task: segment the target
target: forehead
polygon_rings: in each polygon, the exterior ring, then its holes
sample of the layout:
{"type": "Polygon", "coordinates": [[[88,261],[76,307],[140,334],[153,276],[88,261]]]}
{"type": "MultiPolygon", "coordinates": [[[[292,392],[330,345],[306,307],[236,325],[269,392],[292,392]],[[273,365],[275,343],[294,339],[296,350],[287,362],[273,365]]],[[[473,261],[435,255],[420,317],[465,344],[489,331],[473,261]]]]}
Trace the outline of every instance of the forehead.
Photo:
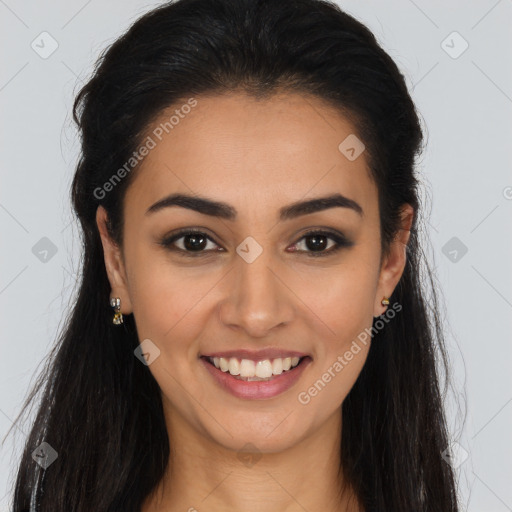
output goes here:
{"type": "Polygon", "coordinates": [[[204,195],[233,204],[239,212],[254,215],[262,203],[276,202],[276,207],[302,199],[339,192],[361,204],[365,211],[372,208],[377,196],[375,186],[368,173],[365,150],[354,160],[354,152],[346,152],[347,146],[353,146],[356,152],[361,151],[354,126],[336,110],[315,97],[290,93],[276,95],[268,99],[257,100],[242,93],[233,93],[215,96],[197,96],[193,107],[183,107],[192,103],[177,104],[165,109],[147,129],[144,139],[151,148],[138,166],[134,179],[127,192],[125,206],[147,208],[164,196],[174,192],[204,195]]]}

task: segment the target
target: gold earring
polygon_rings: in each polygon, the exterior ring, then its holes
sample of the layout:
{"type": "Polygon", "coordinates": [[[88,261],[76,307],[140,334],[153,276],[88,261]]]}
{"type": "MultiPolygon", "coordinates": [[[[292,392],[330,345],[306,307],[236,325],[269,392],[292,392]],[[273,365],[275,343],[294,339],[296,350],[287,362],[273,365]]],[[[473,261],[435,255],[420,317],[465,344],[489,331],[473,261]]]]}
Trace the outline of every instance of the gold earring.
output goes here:
{"type": "Polygon", "coordinates": [[[115,313],[113,319],[113,324],[118,325],[122,324],[123,322],[123,316],[121,312],[120,311],[121,300],[119,297],[115,297],[110,299],[110,304],[112,308],[113,306],[115,313]]]}
{"type": "Polygon", "coordinates": [[[385,306],[389,305],[389,302],[388,298],[384,296],[385,297],[381,300],[381,304],[383,305],[387,305],[385,306]]]}

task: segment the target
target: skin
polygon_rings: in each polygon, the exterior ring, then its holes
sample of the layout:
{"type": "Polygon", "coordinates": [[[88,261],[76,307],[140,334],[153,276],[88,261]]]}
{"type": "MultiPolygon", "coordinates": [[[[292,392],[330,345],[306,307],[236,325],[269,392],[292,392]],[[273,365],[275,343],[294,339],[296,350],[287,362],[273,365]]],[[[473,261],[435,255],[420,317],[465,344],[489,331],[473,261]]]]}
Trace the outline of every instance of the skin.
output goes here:
{"type": "MultiPolygon", "coordinates": [[[[308,510],[363,511],[349,487],[340,501],[336,496],[341,482],[337,476],[342,428],[341,405],[359,375],[368,354],[369,341],[338,374],[308,404],[299,403],[298,394],[309,389],[366,328],[371,329],[373,317],[386,312],[381,298],[390,296],[403,272],[413,211],[409,204],[403,207],[402,228],[393,242],[389,256],[380,264],[380,236],[377,188],[368,175],[365,153],[351,162],[338,149],[339,143],[356,130],[347,119],[317,98],[288,92],[258,102],[238,91],[228,95],[196,98],[199,104],[145,157],[124,197],[124,246],[118,247],[106,233],[106,211],[100,206],[96,215],[113,297],[121,297],[121,313],[134,315],[140,342],[148,338],[160,349],[160,355],[148,367],[160,386],[171,447],[171,463],[156,492],[145,501],[143,511],[240,511],[291,512],[308,510]],[[268,346],[310,353],[313,361],[292,388],[269,400],[238,399],[219,387],[198,359],[199,354],[239,348],[260,349],[268,346]],[[175,192],[199,195],[231,204],[239,212],[236,221],[221,220],[181,207],[165,208],[148,216],[144,213],[155,201],[175,192]],[[363,207],[363,217],[351,209],[338,207],[279,222],[278,209],[294,202],[338,192],[356,201],[363,207]],[[196,258],[181,256],[157,243],[178,228],[199,228],[213,239],[204,249],[208,255],[196,258]],[[311,228],[328,228],[344,234],[355,244],[325,257],[313,258],[304,233],[311,228]],[[261,255],[249,265],[235,249],[249,235],[264,249],[261,255]],[[240,450],[248,442],[256,447],[249,464],[240,458],[240,450]],[[221,246],[225,252],[212,252],[221,246]]],[[[171,116],[176,105],[157,119],[155,126],[171,116]]],[[[183,249],[186,240],[181,238],[173,244],[183,249]]],[[[327,237],[326,253],[335,242],[327,237]]]]}

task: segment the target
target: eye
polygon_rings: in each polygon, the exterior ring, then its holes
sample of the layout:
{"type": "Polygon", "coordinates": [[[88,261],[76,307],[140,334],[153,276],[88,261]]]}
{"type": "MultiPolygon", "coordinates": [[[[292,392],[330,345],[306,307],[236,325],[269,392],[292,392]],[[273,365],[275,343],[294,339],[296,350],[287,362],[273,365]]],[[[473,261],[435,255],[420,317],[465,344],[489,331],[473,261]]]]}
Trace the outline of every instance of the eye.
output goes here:
{"type": "Polygon", "coordinates": [[[215,245],[217,245],[207,234],[201,231],[188,229],[183,229],[163,239],[160,244],[170,250],[183,253],[186,253],[186,256],[192,256],[192,257],[204,255],[205,252],[211,252],[212,248],[206,251],[204,250],[210,241],[215,245]],[[183,238],[182,247],[177,246],[176,242],[181,241],[183,238]]]}
{"type": "MultiPolygon", "coordinates": [[[[224,250],[214,242],[212,238],[202,231],[189,229],[182,229],[161,240],[159,243],[166,248],[186,256],[194,257],[198,256],[202,256],[212,252],[222,252],[224,250]],[[211,248],[207,249],[209,241],[220,249],[211,248]]],[[[344,247],[350,247],[355,244],[340,233],[323,230],[313,230],[304,234],[293,246],[291,252],[305,253],[309,256],[314,257],[328,256],[338,251],[344,247]],[[325,251],[329,239],[334,242],[332,246],[325,251]],[[297,248],[302,242],[305,246],[307,250],[297,248]]]]}
{"type": "Polygon", "coordinates": [[[315,257],[321,257],[328,256],[338,251],[344,247],[351,247],[354,243],[341,234],[336,232],[321,230],[313,230],[304,234],[299,241],[299,242],[294,245],[295,247],[301,243],[303,243],[308,250],[305,251],[301,250],[293,249],[292,252],[306,252],[308,256],[315,257]],[[324,250],[327,246],[327,240],[330,240],[334,242],[328,250],[324,250]],[[307,242],[309,239],[310,243],[307,242]]]}

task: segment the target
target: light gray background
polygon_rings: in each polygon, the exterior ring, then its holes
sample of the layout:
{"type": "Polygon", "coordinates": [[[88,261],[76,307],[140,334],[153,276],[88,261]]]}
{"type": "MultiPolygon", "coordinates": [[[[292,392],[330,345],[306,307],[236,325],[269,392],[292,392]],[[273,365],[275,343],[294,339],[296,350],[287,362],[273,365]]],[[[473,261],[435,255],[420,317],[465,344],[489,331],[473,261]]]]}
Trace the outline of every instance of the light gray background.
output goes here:
{"type": "MultiPolygon", "coordinates": [[[[512,56],[512,0],[450,1],[393,0],[389,1],[339,1],[340,6],[369,26],[403,71],[427,128],[428,148],[420,163],[428,198],[433,198],[429,229],[432,243],[431,263],[437,270],[447,306],[448,341],[458,393],[467,392],[467,418],[463,431],[452,400],[449,410],[452,431],[459,445],[457,462],[463,509],[475,512],[512,511],[512,401],[511,362],[512,293],[511,264],[512,176],[511,172],[512,56]],[[470,47],[459,55],[466,41],[470,47]]],[[[10,487],[28,424],[17,424],[6,440],[5,436],[61,325],[63,316],[69,306],[78,269],[78,232],[70,214],[69,187],[77,157],[78,143],[70,116],[73,97],[81,81],[87,78],[100,51],[119,36],[138,16],[159,2],[82,0],[42,2],[0,0],[0,33],[3,64],[0,71],[0,97],[2,128],[0,211],[1,238],[0,303],[2,329],[0,367],[0,511],[8,509],[10,487]],[[45,255],[32,249],[44,236],[51,240],[58,252],[45,255]],[[44,60],[31,46],[32,41],[40,53],[51,50],[51,40],[41,32],[48,32],[59,47],[44,60]]]]}

